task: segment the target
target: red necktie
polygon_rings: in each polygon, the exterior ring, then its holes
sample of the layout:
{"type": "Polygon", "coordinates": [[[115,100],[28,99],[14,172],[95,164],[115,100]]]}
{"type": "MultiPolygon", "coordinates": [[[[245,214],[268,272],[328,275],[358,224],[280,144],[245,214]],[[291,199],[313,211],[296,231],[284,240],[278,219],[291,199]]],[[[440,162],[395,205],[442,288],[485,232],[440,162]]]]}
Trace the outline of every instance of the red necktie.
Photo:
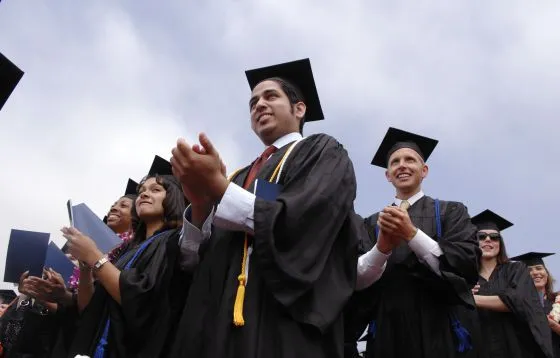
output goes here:
{"type": "Polygon", "coordinates": [[[258,172],[262,166],[271,155],[276,152],[277,148],[273,146],[268,146],[264,151],[254,162],[245,180],[243,188],[246,189],[250,186],[255,179],[258,172]]]}

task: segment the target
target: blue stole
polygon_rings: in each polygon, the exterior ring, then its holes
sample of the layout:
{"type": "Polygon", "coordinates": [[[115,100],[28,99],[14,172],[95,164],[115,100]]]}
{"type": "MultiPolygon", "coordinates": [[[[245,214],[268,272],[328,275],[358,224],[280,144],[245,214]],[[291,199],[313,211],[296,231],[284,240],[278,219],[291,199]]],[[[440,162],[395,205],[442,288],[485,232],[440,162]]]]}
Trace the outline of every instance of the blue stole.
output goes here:
{"type": "MultiPolygon", "coordinates": [[[[93,358],[104,358],[105,356],[106,348],[108,344],[108,339],[110,323],[110,317],[107,317],[104,328],[103,333],[99,340],[94,353],[93,358]]],[[[158,237],[170,230],[165,231],[151,237],[147,240],[145,240],[134,254],[132,258],[125,264],[124,270],[130,269],[132,265],[141,253],[158,237]]],[[[120,258],[118,264],[122,263],[120,258]]]]}

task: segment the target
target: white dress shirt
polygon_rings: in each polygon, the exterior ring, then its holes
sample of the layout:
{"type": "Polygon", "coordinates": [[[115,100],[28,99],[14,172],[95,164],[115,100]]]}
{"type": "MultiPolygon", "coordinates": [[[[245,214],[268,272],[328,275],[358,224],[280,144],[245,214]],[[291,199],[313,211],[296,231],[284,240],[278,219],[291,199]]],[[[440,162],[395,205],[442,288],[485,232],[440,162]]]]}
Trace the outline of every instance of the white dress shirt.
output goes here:
{"type": "MultiPolygon", "coordinates": [[[[212,224],[223,229],[235,231],[242,231],[252,235],[254,234],[254,208],[256,196],[233,182],[230,182],[215,212],[213,211],[204,222],[202,231],[190,223],[190,207],[185,211],[182,234],[179,241],[181,254],[181,267],[187,270],[198,263],[198,250],[201,243],[210,237],[212,224]]],[[[275,141],[272,145],[279,149],[288,144],[303,138],[299,132],[294,132],[286,135],[275,141]]],[[[252,250],[249,248],[249,257],[252,250]]]]}
{"type": "MultiPolygon", "coordinates": [[[[359,257],[357,268],[358,273],[356,289],[361,290],[366,288],[377,281],[382,275],[386,267],[386,263],[391,253],[384,254],[377,249],[377,244],[370,251],[359,257]]],[[[417,234],[407,243],[409,247],[415,254],[421,263],[425,264],[437,274],[441,275],[439,268],[439,262],[438,257],[442,255],[443,253],[438,243],[418,228],[417,234]]],[[[409,198],[407,200],[411,206],[423,197],[424,193],[421,191],[409,198]]],[[[394,204],[400,206],[402,200],[395,197],[394,204]]]]}

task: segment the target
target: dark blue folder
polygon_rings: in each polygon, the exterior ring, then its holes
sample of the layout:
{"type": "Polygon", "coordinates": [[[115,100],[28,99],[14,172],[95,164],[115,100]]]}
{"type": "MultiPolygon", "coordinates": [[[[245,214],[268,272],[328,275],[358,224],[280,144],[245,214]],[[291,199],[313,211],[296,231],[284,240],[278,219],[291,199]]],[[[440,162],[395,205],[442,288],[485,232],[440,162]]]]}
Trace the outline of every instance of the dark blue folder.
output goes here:
{"type": "Polygon", "coordinates": [[[44,264],[45,268],[51,268],[62,276],[65,282],[67,284],[74,270],[74,264],[70,260],[61,250],[54,242],[50,242],[48,246],[47,251],[46,258],[44,264]]]}
{"type": "Polygon", "coordinates": [[[46,257],[50,234],[46,233],[28,231],[12,229],[10,236],[6,261],[4,280],[6,282],[18,283],[21,275],[27,270],[33,276],[42,277],[42,273],[43,267],[46,257]]]}
{"type": "Polygon", "coordinates": [[[98,217],[84,204],[80,204],[72,207],[73,221],[73,226],[85,235],[89,236],[96,244],[100,251],[107,253],[122,242],[120,238],[98,217]]]}
{"type": "Polygon", "coordinates": [[[279,184],[273,183],[264,180],[256,179],[254,189],[255,195],[260,198],[267,201],[275,201],[282,190],[283,186],[279,184]]]}

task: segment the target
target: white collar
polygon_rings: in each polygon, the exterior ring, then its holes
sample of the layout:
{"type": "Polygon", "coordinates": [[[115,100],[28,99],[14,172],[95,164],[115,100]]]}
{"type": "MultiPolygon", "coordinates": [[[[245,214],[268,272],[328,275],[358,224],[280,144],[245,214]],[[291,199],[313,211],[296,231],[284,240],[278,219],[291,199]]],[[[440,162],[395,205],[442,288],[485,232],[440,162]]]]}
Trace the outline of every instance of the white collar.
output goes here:
{"type": "Polygon", "coordinates": [[[294,142],[294,141],[302,139],[302,137],[301,133],[297,132],[292,132],[281,137],[275,141],[272,145],[278,149],[279,149],[290,143],[294,142]]]}
{"type": "MultiPolygon", "coordinates": [[[[419,200],[425,195],[421,189],[420,191],[411,197],[407,199],[410,205],[411,206],[419,200]]],[[[396,206],[400,206],[400,205],[403,200],[396,198],[395,197],[394,202],[396,206]]]]}

